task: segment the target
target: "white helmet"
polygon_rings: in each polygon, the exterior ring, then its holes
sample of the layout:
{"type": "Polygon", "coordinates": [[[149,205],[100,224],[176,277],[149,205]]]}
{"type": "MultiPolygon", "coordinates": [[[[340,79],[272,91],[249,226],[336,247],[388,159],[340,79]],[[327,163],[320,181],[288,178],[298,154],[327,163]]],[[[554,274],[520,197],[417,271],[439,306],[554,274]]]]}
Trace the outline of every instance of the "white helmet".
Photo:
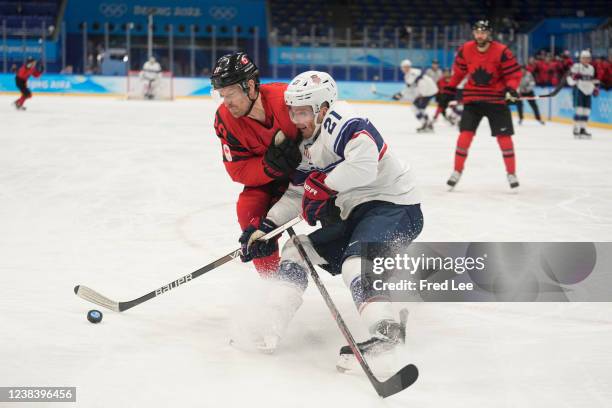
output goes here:
{"type": "Polygon", "coordinates": [[[322,104],[326,102],[331,107],[338,97],[337,85],[332,77],[327,72],[313,71],[307,71],[296,76],[291,82],[285,91],[284,96],[286,105],[291,106],[311,106],[315,115],[319,113],[322,104]]]}
{"type": "Polygon", "coordinates": [[[406,67],[404,66],[411,67],[411,65],[412,65],[410,60],[409,59],[405,59],[401,61],[400,66],[401,67],[406,67]]]}
{"type": "Polygon", "coordinates": [[[580,58],[591,58],[591,54],[590,51],[585,49],[586,50],[581,51],[580,56],[580,58]]]}

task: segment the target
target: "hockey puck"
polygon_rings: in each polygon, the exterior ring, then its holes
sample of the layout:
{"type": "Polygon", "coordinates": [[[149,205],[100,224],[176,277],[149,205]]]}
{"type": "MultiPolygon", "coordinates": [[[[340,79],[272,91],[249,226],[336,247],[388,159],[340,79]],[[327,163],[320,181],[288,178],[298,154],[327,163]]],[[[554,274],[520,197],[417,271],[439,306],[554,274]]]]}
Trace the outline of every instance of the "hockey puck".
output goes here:
{"type": "Polygon", "coordinates": [[[102,312],[101,312],[97,310],[89,310],[87,316],[87,320],[92,323],[98,323],[102,321],[103,316],[102,312]]]}

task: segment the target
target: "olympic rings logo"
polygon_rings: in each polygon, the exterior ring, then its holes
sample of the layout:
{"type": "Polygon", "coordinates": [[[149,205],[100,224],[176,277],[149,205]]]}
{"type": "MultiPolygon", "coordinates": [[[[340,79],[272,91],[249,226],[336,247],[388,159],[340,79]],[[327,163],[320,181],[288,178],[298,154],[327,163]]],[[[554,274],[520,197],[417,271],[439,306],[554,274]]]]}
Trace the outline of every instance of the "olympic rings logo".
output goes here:
{"type": "Polygon", "coordinates": [[[216,20],[231,20],[235,18],[237,14],[237,9],[234,7],[220,7],[214,6],[209,9],[209,15],[216,20]]]}
{"type": "Polygon", "coordinates": [[[117,18],[121,17],[127,13],[128,7],[125,3],[102,3],[99,7],[100,13],[106,17],[113,17],[117,18]]]}

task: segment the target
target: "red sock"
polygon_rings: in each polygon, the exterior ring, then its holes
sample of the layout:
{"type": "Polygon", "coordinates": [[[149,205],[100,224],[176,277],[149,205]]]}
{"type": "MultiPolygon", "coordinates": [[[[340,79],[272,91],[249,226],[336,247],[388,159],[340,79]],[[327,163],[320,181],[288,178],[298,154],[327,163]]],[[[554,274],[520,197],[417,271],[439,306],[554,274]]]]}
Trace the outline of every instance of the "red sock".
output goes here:
{"type": "Polygon", "coordinates": [[[442,109],[439,105],[437,108],[433,119],[436,120],[439,115],[442,111],[442,109]]]}
{"type": "Polygon", "coordinates": [[[455,165],[454,167],[456,171],[462,172],[464,167],[465,160],[467,159],[468,150],[471,144],[474,135],[474,131],[461,131],[457,141],[457,144],[455,156],[455,165]]]}
{"type": "Polygon", "coordinates": [[[508,174],[515,174],[516,170],[515,156],[514,152],[513,143],[511,136],[497,136],[497,140],[499,145],[502,152],[504,162],[508,174]]]}
{"type": "Polygon", "coordinates": [[[17,101],[18,102],[16,102],[18,106],[22,106],[24,102],[26,99],[26,97],[22,95],[17,101]]]}
{"type": "Polygon", "coordinates": [[[280,261],[280,257],[278,251],[273,254],[267,257],[253,259],[253,263],[258,273],[263,277],[270,277],[278,271],[280,261]]]}

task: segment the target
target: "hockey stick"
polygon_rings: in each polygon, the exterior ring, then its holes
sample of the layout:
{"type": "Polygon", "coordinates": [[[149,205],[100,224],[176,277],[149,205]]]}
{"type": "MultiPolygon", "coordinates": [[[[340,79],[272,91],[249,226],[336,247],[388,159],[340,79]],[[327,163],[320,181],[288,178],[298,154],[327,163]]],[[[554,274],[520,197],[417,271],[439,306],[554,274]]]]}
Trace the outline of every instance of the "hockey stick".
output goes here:
{"type": "Polygon", "coordinates": [[[417,380],[419,373],[417,367],[412,364],[406,366],[385,381],[379,381],[374,375],[370,367],[364,358],[347,326],[326,289],[302,245],[291,226],[288,231],[291,238],[299,252],[300,256],[308,266],[311,277],[324,299],[333,317],[363,370],[380,397],[385,398],[397,393],[412,385],[417,380]]]}
{"type": "Polygon", "coordinates": [[[375,84],[372,84],[371,89],[372,93],[376,95],[382,96],[384,97],[393,98],[393,95],[382,93],[378,92],[376,88],[375,84]]]}
{"type": "MultiPolygon", "coordinates": [[[[550,93],[538,95],[522,97],[517,98],[516,101],[525,101],[541,99],[546,98],[550,98],[556,96],[563,88],[567,82],[567,78],[569,70],[561,79],[554,89],[550,93]]],[[[497,102],[506,101],[506,98],[499,98],[497,99],[484,100],[474,101],[477,102],[497,102]]]]}
{"type": "MultiPolygon", "coordinates": [[[[240,248],[234,250],[222,257],[206,265],[201,268],[148,293],[136,299],[123,302],[118,302],[110,299],[102,295],[94,290],[82,285],[75,286],[74,291],[76,295],[88,301],[117,312],[122,312],[160,295],[165,293],[206,273],[240,256],[241,252],[240,248]]],[[[302,218],[298,216],[263,236],[259,240],[267,240],[276,236],[300,222],[302,218]]]]}

